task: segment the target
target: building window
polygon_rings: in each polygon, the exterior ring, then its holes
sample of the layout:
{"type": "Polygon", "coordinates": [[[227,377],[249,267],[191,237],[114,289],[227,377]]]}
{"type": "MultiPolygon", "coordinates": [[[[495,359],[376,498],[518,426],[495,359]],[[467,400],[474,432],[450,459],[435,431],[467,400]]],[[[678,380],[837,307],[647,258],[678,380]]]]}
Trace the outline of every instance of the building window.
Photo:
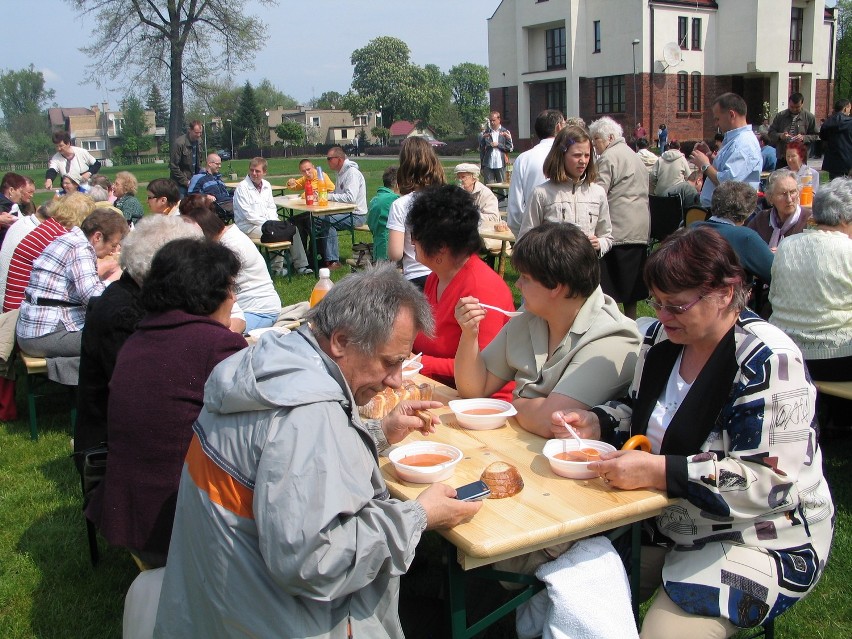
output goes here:
{"type": "Polygon", "coordinates": [[[599,77],[595,79],[596,95],[596,113],[624,113],[626,110],[626,101],[625,82],[623,74],[618,76],[599,77]]]}
{"type": "Polygon", "coordinates": [[[701,50],[701,18],[693,18],[692,21],[691,48],[693,50],[701,50]]]}
{"type": "Polygon", "coordinates": [[[315,127],[319,127],[320,125],[320,117],[318,116],[312,116],[314,117],[310,117],[310,121],[309,125],[315,127]]]}
{"type": "Polygon", "coordinates": [[[802,47],[804,20],[804,8],[793,7],[791,12],[790,37],[789,62],[802,62],[802,47]]]}
{"type": "Polygon", "coordinates": [[[566,113],[566,108],[567,100],[566,81],[559,81],[545,84],[546,104],[546,108],[558,110],[562,113],[566,113]]]}
{"type": "Polygon", "coordinates": [[[546,30],[546,66],[547,70],[558,69],[564,69],[566,65],[566,56],[565,27],[546,30]]]}
{"type": "Polygon", "coordinates": [[[678,37],[677,42],[681,49],[688,49],[688,35],[689,21],[688,17],[678,17],[678,37]]]}
{"type": "Polygon", "coordinates": [[[790,76],[789,83],[788,95],[792,95],[794,93],[800,93],[801,77],[799,76],[790,76]]]}
{"type": "Polygon", "coordinates": [[[701,75],[698,71],[691,74],[691,80],[692,84],[691,89],[691,97],[690,110],[693,112],[702,112],[701,103],[701,93],[702,89],[701,84],[701,75]]]}
{"type": "Polygon", "coordinates": [[[344,139],[348,139],[348,130],[346,129],[341,129],[341,138],[344,139]]]}
{"type": "Polygon", "coordinates": [[[105,144],[103,140],[86,140],[82,142],[83,148],[88,151],[101,151],[105,149],[105,144]]]}
{"type": "Polygon", "coordinates": [[[688,72],[682,71],[677,73],[677,112],[684,112],[688,111],[688,72]]]}
{"type": "Polygon", "coordinates": [[[501,119],[504,125],[508,123],[509,121],[508,105],[509,105],[509,87],[503,87],[502,92],[502,117],[501,119]]]}
{"type": "Polygon", "coordinates": [[[365,126],[369,124],[368,120],[368,116],[364,115],[359,115],[354,118],[354,126],[365,126]]]}
{"type": "Polygon", "coordinates": [[[593,22],[594,36],[594,48],[593,53],[597,53],[601,52],[601,21],[597,20],[593,22]]]}

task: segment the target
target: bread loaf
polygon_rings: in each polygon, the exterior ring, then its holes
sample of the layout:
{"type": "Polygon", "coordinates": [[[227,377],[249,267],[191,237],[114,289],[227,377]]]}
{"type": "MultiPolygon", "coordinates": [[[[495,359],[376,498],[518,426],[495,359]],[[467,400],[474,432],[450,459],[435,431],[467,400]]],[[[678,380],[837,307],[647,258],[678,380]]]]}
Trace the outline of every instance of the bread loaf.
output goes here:
{"type": "Polygon", "coordinates": [[[402,385],[399,389],[386,388],[358,409],[362,417],[368,419],[382,419],[403,400],[431,400],[433,388],[430,384],[425,383],[418,385],[410,380],[403,380],[402,385]]]}
{"type": "Polygon", "coordinates": [[[522,490],[524,485],[521,477],[516,467],[505,462],[497,461],[489,465],[483,472],[480,479],[488,486],[491,491],[489,499],[499,499],[514,496],[522,490]]]}

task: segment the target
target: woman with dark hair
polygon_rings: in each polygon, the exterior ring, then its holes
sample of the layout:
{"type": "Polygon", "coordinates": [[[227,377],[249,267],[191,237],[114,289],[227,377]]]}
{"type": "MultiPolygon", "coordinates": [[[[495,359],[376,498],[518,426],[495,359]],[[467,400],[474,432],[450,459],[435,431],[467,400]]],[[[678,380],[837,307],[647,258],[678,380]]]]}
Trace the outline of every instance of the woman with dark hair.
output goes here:
{"type": "Polygon", "coordinates": [[[204,234],[209,240],[221,243],[236,254],[240,262],[240,268],[236,277],[236,299],[240,309],[245,315],[245,332],[258,328],[273,327],[281,309],[281,300],[274,286],[263,258],[251,239],[235,225],[225,225],[214,209],[215,204],[204,195],[192,194],[184,198],[181,209],[181,216],[190,219],[200,226],[204,234]]]}
{"type": "Polygon", "coordinates": [[[119,353],[111,379],[108,409],[108,430],[109,452],[106,475],[85,512],[111,544],[126,547],[149,566],[164,566],[170,540],[179,480],[194,422],[202,407],[205,380],[217,363],[246,346],[244,338],[227,329],[234,300],[235,279],[241,265],[236,255],[223,245],[200,239],[179,239],[166,243],[155,255],[142,287],[141,302],[146,312],[135,333],[128,338],[119,353]]]}
{"type": "Polygon", "coordinates": [[[62,189],[56,196],[63,196],[78,192],[80,190],[80,186],[78,182],[70,176],[68,175],[62,177],[61,181],[61,185],[62,189]]]}
{"type": "Polygon", "coordinates": [[[640,433],[650,438],[653,452],[619,451],[604,454],[591,466],[612,489],[659,489],[675,500],[649,527],[653,543],[642,551],[641,599],[647,599],[659,585],[663,585],[644,619],[642,637],[726,637],[774,618],[813,589],[825,567],[833,532],[833,508],[814,427],[815,389],[808,379],[800,350],[786,335],[745,308],[748,293],[744,273],[730,244],[709,227],[692,227],[673,234],[649,257],[644,273],[659,320],[648,327],[628,397],[589,410],[559,411],[552,416],[552,437],[566,437],[565,421],[574,425],[582,437],[617,442],[640,433]]]}
{"type": "MultiPolygon", "coordinates": [[[[455,388],[454,369],[455,355],[462,332],[453,312],[459,298],[471,298],[510,311],[514,310],[513,296],[505,281],[476,255],[483,245],[478,231],[480,212],[471,195],[462,188],[450,185],[425,189],[413,203],[408,215],[411,237],[417,260],[432,270],[424,285],[424,293],[432,308],[436,326],[434,339],[419,333],[413,344],[413,352],[423,352],[421,373],[455,388]]],[[[478,327],[478,346],[483,349],[509,320],[507,316],[493,310],[488,312],[478,327]]],[[[509,400],[513,384],[507,384],[493,393],[494,397],[509,400]]]]}
{"type": "Polygon", "coordinates": [[[516,383],[513,403],[518,412],[517,418],[522,428],[544,437],[550,437],[549,420],[554,411],[589,407],[622,395],[630,383],[639,345],[639,335],[634,322],[621,314],[614,300],[601,292],[599,261],[596,252],[583,231],[573,224],[545,222],[534,227],[515,244],[511,262],[519,274],[517,285],[524,298],[524,314],[508,323],[485,349],[479,349],[478,332],[488,313],[474,297],[462,297],[455,306],[455,317],[462,329],[454,369],[458,391],[464,397],[487,397],[512,380],[516,383]]]}
{"type": "Polygon", "coordinates": [[[402,146],[400,153],[397,180],[399,191],[402,196],[391,204],[387,223],[388,233],[388,258],[392,261],[402,260],[404,277],[422,289],[430,272],[429,268],[416,259],[411,241],[408,213],[419,191],[430,186],[438,186],[446,183],[443,167],[429,142],[422,138],[414,137],[406,140],[402,146]]]}
{"type": "Polygon", "coordinates": [[[595,182],[597,175],[590,137],[585,129],[577,126],[566,126],[557,135],[543,165],[544,176],[549,179],[535,188],[527,204],[518,236],[518,240],[531,228],[546,220],[556,222],[573,224],[585,232],[599,256],[606,254],[613,242],[606,191],[595,182]]]}

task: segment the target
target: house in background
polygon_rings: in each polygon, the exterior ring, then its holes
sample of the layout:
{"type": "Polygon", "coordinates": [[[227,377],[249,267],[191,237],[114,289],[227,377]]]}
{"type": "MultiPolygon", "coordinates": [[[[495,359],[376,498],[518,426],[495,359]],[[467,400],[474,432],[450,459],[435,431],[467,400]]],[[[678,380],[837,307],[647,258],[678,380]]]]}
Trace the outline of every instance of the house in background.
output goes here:
{"type": "MultiPolygon", "coordinates": [[[[111,149],[122,144],[122,130],[124,119],[121,111],[110,111],[108,103],[104,102],[100,106],[94,105],[89,108],[74,107],[70,108],[57,107],[48,109],[48,118],[52,134],[56,131],[67,131],[72,139],[72,144],[88,151],[97,159],[106,159],[111,157],[111,149]]],[[[166,127],[156,127],[154,110],[145,110],[145,119],[148,126],[147,134],[156,137],[157,143],[151,150],[141,153],[141,155],[155,154],[160,143],[166,136],[166,127]]]]}
{"type": "Polygon", "coordinates": [[[309,145],[319,144],[342,145],[352,144],[354,138],[360,135],[361,129],[365,132],[368,142],[372,143],[376,141],[370,130],[381,125],[381,112],[371,112],[353,117],[349,111],[337,109],[312,109],[308,107],[301,106],[296,109],[286,109],[279,107],[267,111],[267,117],[270,134],[269,144],[274,144],[280,140],[275,133],[275,128],[286,120],[294,121],[305,127],[307,140],[309,145]]]}
{"type": "Polygon", "coordinates": [[[392,124],[389,130],[389,144],[394,145],[400,145],[407,137],[423,137],[430,141],[436,139],[435,132],[430,126],[422,126],[419,121],[415,123],[405,120],[398,120],[392,124]]]}
{"type": "Polygon", "coordinates": [[[786,108],[789,94],[800,91],[805,97],[805,108],[820,118],[832,113],[837,11],[818,0],[503,0],[488,21],[490,97],[491,108],[503,113],[505,124],[517,138],[529,140],[535,115],[545,108],[558,108],[568,115],[580,115],[588,123],[606,114],[620,123],[628,136],[638,121],[651,133],[665,122],[671,139],[701,139],[715,133],[710,106],[717,96],[730,90],[743,96],[748,105],[750,123],[761,124],[765,102],[771,115],[786,108]]]}

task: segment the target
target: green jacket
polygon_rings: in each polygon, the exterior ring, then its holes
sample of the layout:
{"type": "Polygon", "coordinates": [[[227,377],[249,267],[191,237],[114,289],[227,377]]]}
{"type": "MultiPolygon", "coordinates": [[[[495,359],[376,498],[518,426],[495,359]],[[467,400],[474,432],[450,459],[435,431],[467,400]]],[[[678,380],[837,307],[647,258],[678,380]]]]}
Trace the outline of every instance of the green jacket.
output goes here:
{"type": "Polygon", "coordinates": [[[370,200],[367,218],[367,223],[373,235],[373,255],[376,260],[387,260],[388,235],[387,222],[390,207],[393,201],[397,199],[400,195],[385,186],[379,188],[376,195],[370,200]]]}

